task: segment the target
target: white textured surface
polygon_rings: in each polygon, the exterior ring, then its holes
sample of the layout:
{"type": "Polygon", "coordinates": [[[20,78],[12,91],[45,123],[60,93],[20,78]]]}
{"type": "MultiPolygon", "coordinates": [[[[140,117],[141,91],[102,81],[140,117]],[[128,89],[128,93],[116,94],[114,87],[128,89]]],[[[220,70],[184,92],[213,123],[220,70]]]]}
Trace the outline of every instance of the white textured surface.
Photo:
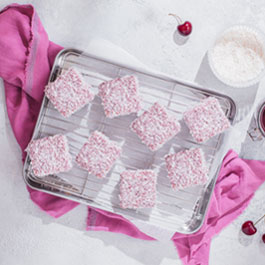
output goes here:
{"type": "MultiPolygon", "coordinates": [[[[237,89],[231,90],[216,80],[209,71],[205,54],[207,50],[221,31],[235,23],[243,23],[252,24],[265,31],[265,8],[263,0],[235,1],[226,0],[222,1],[210,0],[193,1],[189,0],[148,0],[99,0],[95,1],[69,0],[55,2],[51,0],[41,1],[30,1],[35,5],[51,40],[65,46],[72,46],[87,50],[92,53],[104,51],[104,41],[101,46],[93,39],[100,38],[108,40],[123,48],[151,67],[187,80],[195,80],[201,84],[233,95],[240,107],[239,120],[243,118],[251,108],[258,85],[248,89],[240,89],[240,96],[237,89]],[[181,42],[174,34],[176,24],[172,17],[166,16],[170,12],[175,12],[186,20],[190,20],[194,27],[192,34],[187,42],[182,45],[177,45],[173,40],[174,35],[176,42],[181,42]]],[[[127,236],[103,232],[85,232],[86,206],[80,206],[56,221],[42,212],[29,199],[22,177],[21,153],[12,133],[5,111],[3,89],[1,84],[0,105],[0,148],[1,152],[0,167],[0,265],[36,264],[40,265],[53,264],[129,264],[167,265],[176,264],[181,264],[174,247],[171,243],[148,242],[132,239],[127,236]]],[[[214,238],[211,248],[210,259],[210,265],[247,265],[252,264],[254,259],[257,265],[264,264],[265,254],[265,245],[261,244],[259,234],[254,237],[247,247],[240,243],[239,230],[241,223],[247,219],[255,219],[265,213],[265,185],[256,194],[249,207],[241,216],[214,238]]],[[[248,119],[244,119],[238,126],[233,147],[239,150],[240,146],[239,139],[243,140],[242,126],[247,124],[248,119]]],[[[256,151],[249,146],[247,153],[248,157],[254,157],[256,151]]],[[[7,0],[1,0],[0,7],[12,2],[7,0]]],[[[264,222],[260,227],[260,231],[265,230],[264,222]]],[[[263,80],[258,87],[262,88],[265,84],[263,80]]],[[[114,49],[111,54],[116,54],[114,49]]],[[[26,1],[16,1],[21,3],[26,1]]]]}

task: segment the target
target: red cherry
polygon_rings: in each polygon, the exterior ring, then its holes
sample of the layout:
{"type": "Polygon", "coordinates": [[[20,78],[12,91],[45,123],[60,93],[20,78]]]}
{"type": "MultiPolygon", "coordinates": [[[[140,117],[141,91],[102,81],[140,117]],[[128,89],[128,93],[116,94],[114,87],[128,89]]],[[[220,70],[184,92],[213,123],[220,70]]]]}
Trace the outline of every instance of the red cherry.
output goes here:
{"type": "Polygon", "coordinates": [[[192,31],[192,24],[188,21],[187,21],[183,23],[182,22],[181,18],[175,14],[169,13],[169,15],[174,17],[177,20],[178,24],[177,28],[180,34],[184,36],[188,36],[192,31]]]}
{"type": "Polygon", "coordinates": [[[247,235],[252,235],[256,233],[257,231],[257,230],[252,221],[247,221],[244,223],[243,224],[241,228],[243,233],[245,233],[247,235]]]}
{"type": "Polygon", "coordinates": [[[262,239],[265,244],[265,234],[263,234],[262,239]]]}
{"type": "Polygon", "coordinates": [[[178,25],[177,30],[178,28],[179,33],[185,36],[188,36],[192,31],[192,24],[188,21],[187,21],[182,24],[178,25]]]}

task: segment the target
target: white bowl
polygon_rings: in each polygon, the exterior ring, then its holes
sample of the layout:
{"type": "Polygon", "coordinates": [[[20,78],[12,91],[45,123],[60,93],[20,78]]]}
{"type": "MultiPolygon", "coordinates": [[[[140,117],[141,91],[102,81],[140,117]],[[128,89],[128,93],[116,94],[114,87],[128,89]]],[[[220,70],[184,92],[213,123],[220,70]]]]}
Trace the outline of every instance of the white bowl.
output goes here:
{"type": "MultiPolygon", "coordinates": [[[[259,82],[265,74],[265,39],[263,33],[256,29],[255,28],[243,25],[237,25],[231,27],[224,31],[221,35],[215,42],[213,46],[209,50],[207,54],[208,59],[210,67],[215,76],[222,82],[227,85],[240,88],[241,87],[248,87],[253,85],[259,82]],[[256,38],[260,45],[260,47],[256,47],[256,48],[260,48],[261,58],[262,59],[264,64],[264,68],[262,70],[255,78],[249,79],[245,81],[238,81],[230,80],[224,77],[220,74],[216,68],[213,58],[214,49],[219,42],[225,37],[233,39],[232,38],[232,33],[229,37],[229,33],[235,32],[234,38],[235,36],[236,38],[236,31],[241,30],[243,29],[253,34],[255,34],[256,38]]],[[[242,45],[245,45],[244,41],[242,41],[242,45]]],[[[254,51],[254,46],[253,49],[254,51]]]]}

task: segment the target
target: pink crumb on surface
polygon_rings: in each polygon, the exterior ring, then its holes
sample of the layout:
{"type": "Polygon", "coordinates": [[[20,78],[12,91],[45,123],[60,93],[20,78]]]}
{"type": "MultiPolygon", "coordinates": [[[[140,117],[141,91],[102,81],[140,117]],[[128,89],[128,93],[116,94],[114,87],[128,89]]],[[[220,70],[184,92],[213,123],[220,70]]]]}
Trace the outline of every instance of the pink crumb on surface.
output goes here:
{"type": "Polygon", "coordinates": [[[138,87],[138,82],[137,77],[133,76],[125,76],[123,77],[104,82],[99,86],[99,95],[101,98],[105,113],[106,117],[112,118],[123,115],[128,115],[128,114],[137,112],[141,109],[139,96],[138,93],[139,88],[138,87]]]}
{"type": "Polygon", "coordinates": [[[87,142],[84,144],[76,158],[78,165],[87,170],[89,173],[101,178],[105,177],[106,175],[112,167],[115,162],[120,156],[122,151],[120,145],[114,141],[112,141],[105,135],[98,131],[94,131],[89,137],[87,142]]]}
{"type": "Polygon", "coordinates": [[[150,208],[155,206],[156,200],[156,189],[157,175],[155,171],[151,170],[127,170],[121,173],[120,188],[120,204],[122,208],[129,208],[133,209],[142,208],[150,208]]]}
{"type": "Polygon", "coordinates": [[[48,84],[45,89],[45,93],[54,106],[64,117],[68,117],[88,103],[94,99],[94,95],[91,91],[91,86],[85,83],[81,74],[74,68],[70,68],[62,73],[55,81],[48,84]]]}
{"type": "Polygon", "coordinates": [[[181,189],[196,185],[198,185],[206,183],[208,179],[208,168],[205,160],[203,151],[199,148],[193,148],[195,149],[184,150],[174,154],[170,154],[165,157],[167,172],[168,170],[168,176],[170,180],[173,189],[181,189]]]}
{"type": "Polygon", "coordinates": [[[153,106],[146,111],[139,117],[132,122],[131,127],[132,131],[134,131],[142,141],[145,144],[153,151],[157,150],[161,147],[168,141],[176,135],[180,130],[180,125],[178,121],[175,117],[169,115],[166,110],[163,106],[156,102],[153,106]]]}
{"type": "Polygon", "coordinates": [[[31,141],[27,148],[27,153],[28,151],[30,156],[32,169],[34,174],[39,177],[57,173],[69,171],[72,167],[72,159],[69,150],[67,139],[64,135],[57,135],[53,136],[47,137],[31,141]]]}
{"type": "Polygon", "coordinates": [[[188,127],[192,136],[197,142],[201,143],[206,141],[212,137],[222,132],[230,127],[230,123],[220,106],[219,101],[213,97],[209,97],[203,100],[203,101],[193,108],[185,112],[183,116],[184,120],[188,127]]]}

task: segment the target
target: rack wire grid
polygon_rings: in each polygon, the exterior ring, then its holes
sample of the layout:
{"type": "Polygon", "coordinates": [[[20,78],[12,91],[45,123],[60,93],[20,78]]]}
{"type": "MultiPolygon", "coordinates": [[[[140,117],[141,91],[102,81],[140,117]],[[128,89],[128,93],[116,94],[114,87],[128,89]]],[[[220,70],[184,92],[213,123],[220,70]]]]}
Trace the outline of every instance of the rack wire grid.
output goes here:
{"type": "Polygon", "coordinates": [[[190,135],[188,129],[181,119],[184,111],[209,96],[213,96],[218,99],[225,114],[232,124],[235,114],[235,105],[229,97],[206,90],[190,84],[185,83],[164,75],[145,71],[124,66],[71,49],[67,49],[60,53],[55,61],[50,78],[51,83],[63,70],[73,66],[80,71],[87,83],[91,84],[95,93],[97,93],[98,85],[104,81],[132,74],[138,77],[139,83],[139,92],[142,99],[143,111],[146,110],[156,102],[162,103],[169,113],[179,118],[181,125],[181,132],[156,152],[150,151],[129,128],[132,121],[136,118],[138,114],[133,114],[110,119],[105,116],[101,101],[98,96],[89,104],[68,118],[64,118],[53,106],[45,96],[32,139],[36,139],[57,134],[63,134],[67,136],[74,165],[71,171],[43,177],[36,177],[32,172],[29,155],[27,156],[24,168],[24,177],[27,184],[33,188],[59,196],[77,201],[95,207],[122,215],[132,220],[137,220],[153,226],[183,233],[192,233],[199,229],[203,221],[211,194],[213,190],[223,154],[220,148],[227,136],[223,133],[202,144],[196,143],[190,135]],[[204,185],[195,186],[181,190],[172,190],[165,167],[164,156],[170,152],[175,152],[193,147],[200,147],[204,152],[209,170],[209,181],[204,185]],[[101,179],[89,174],[75,163],[75,158],[91,132],[96,130],[102,132],[112,140],[119,142],[123,149],[122,155],[105,178],[101,179]],[[122,209],[119,205],[119,185],[120,173],[126,169],[153,169],[158,172],[157,187],[157,202],[155,207],[151,209],[122,209]]]}

